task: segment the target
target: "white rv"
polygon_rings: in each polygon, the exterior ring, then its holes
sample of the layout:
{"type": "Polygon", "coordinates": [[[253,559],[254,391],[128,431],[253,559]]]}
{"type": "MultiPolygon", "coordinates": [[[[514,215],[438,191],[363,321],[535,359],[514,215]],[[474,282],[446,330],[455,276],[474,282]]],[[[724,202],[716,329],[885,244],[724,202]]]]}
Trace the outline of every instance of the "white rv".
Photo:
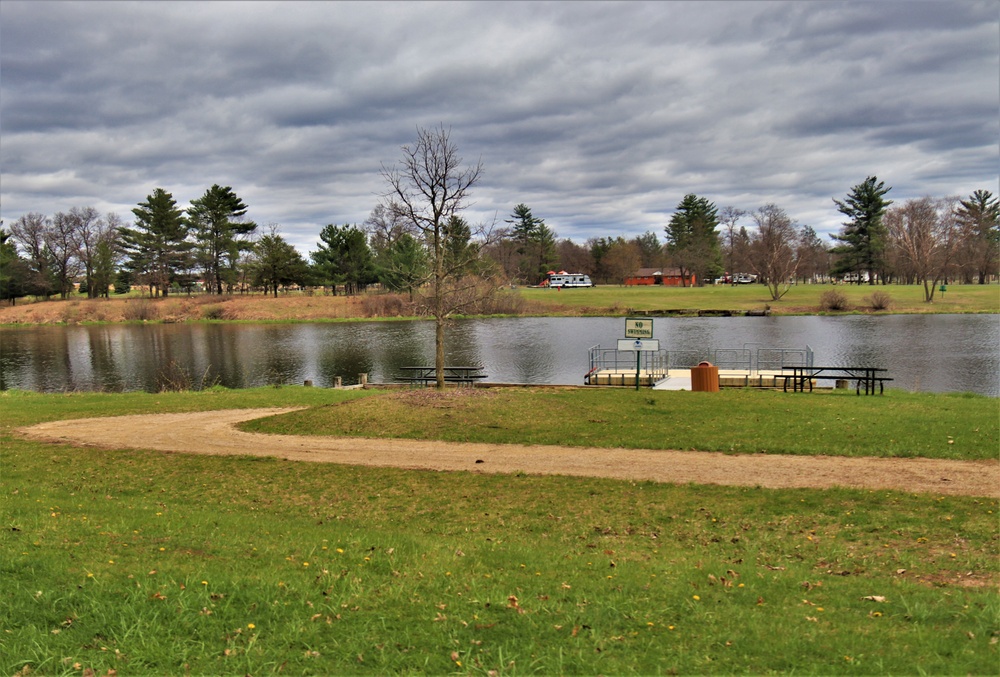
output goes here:
{"type": "Polygon", "coordinates": [[[554,288],[577,288],[594,287],[589,275],[573,273],[565,273],[561,272],[556,274],[549,274],[547,281],[547,286],[554,288]]]}

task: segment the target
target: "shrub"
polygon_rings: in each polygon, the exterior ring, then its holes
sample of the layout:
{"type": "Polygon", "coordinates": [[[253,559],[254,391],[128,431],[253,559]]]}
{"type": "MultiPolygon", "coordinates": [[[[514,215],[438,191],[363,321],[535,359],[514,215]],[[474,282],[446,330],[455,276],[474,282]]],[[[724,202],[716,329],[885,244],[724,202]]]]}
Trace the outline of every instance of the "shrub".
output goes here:
{"type": "Polygon", "coordinates": [[[361,304],[363,315],[367,317],[397,317],[415,314],[415,309],[405,296],[398,294],[375,294],[363,296],[361,304]]]}
{"type": "Polygon", "coordinates": [[[865,303],[874,311],[888,310],[892,304],[891,296],[887,292],[881,291],[876,291],[864,299],[865,303]]]}
{"type": "Polygon", "coordinates": [[[141,298],[126,301],[123,311],[123,318],[127,321],[144,321],[157,319],[158,315],[158,307],[148,299],[141,298]]]}
{"type": "Polygon", "coordinates": [[[211,320],[220,320],[225,319],[225,308],[221,305],[207,305],[202,307],[202,317],[211,320]]]}
{"type": "Polygon", "coordinates": [[[219,376],[210,376],[211,366],[207,367],[205,371],[200,378],[196,378],[185,368],[173,360],[158,373],[156,379],[156,392],[179,392],[203,390],[216,387],[219,381],[219,376]]]}
{"type": "Polygon", "coordinates": [[[848,309],[848,300],[846,295],[836,290],[828,290],[821,295],[820,300],[820,309],[830,311],[841,311],[848,309]]]}

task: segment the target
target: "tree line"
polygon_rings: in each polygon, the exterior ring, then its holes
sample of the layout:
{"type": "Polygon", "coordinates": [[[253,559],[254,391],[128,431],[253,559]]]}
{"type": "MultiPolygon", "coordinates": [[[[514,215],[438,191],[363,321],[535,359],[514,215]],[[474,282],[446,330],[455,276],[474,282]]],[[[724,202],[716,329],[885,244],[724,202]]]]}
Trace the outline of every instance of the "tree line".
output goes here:
{"type": "MultiPolygon", "coordinates": [[[[502,223],[470,225],[460,214],[462,205],[440,205],[439,213],[399,208],[424,196],[420,188],[404,186],[399,170],[383,170],[388,192],[361,225],[327,225],[321,230],[317,249],[304,257],[282,237],[277,224],[261,228],[246,217],[248,207],[229,186],[214,185],[183,209],[164,188],[157,188],[132,210],[133,222],[127,223],[116,213],[101,214],[91,207],[76,207],[49,217],[33,212],[21,216],[6,229],[0,226],[0,297],[12,300],[23,296],[66,297],[77,289],[93,298],[126,292],[140,284],[152,297],[200,290],[220,294],[260,290],[275,295],[288,286],[325,287],[334,293],[357,294],[372,285],[413,296],[423,286],[459,278],[491,281],[500,286],[539,283],[551,269],[588,274],[598,283],[620,284],[640,268],[673,268],[685,283],[693,277],[699,285],[719,278],[734,282],[738,273],[750,274],[778,299],[795,283],[835,278],[870,284],[896,282],[922,284],[929,302],[940,282],[987,283],[1000,275],[1000,199],[981,189],[964,199],[924,197],[896,205],[886,197],[891,189],[872,175],[851,189],[844,200],[833,200],[846,220],[828,245],[811,226],[797,224],[781,207],[771,203],[750,211],[731,206],[719,208],[706,198],[691,193],[683,197],[659,237],[653,230],[629,239],[620,236],[593,238],[582,244],[558,236],[527,204],[517,204],[502,223]]],[[[481,164],[466,169],[466,193],[482,171],[481,164]]],[[[415,172],[426,158],[404,155],[404,166],[415,172]]],[[[444,135],[444,151],[454,151],[445,131],[420,133],[444,135]]]]}

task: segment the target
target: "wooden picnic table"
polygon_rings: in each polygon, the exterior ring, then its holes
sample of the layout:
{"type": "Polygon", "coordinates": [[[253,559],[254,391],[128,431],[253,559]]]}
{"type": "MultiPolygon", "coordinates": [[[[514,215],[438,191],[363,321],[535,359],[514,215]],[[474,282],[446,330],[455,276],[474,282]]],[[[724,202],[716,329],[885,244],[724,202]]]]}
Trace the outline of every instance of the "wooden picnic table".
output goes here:
{"type": "Polygon", "coordinates": [[[822,367],[786,366],[782,369],[792,370],[792,375],[784,375],[784,390],[787,391],[788,382],[792,382],[794,392],[805,391],[807,384],[810,391],[813,387],[813,380],[857,380],[856,394],[860,395],[863,385],[866,395],[875,394],[876,383],[879,389],[879,395],[884,393],[884,382],[894,379],[880,375],[888,369],[872,367],[822,367]]]}
{"type": "MultiPolygon", "coordinates": [[[[478,380],[487,378],[482,366],[445,366],[444,371],[445,382],[471,384],[478,380]]],[[[436,367],[432,366],[407,366],[398,368],[402,371],[413,375],[400,377],[401,381],[416,383],[426,383],[437,382],[436,367]]]]}

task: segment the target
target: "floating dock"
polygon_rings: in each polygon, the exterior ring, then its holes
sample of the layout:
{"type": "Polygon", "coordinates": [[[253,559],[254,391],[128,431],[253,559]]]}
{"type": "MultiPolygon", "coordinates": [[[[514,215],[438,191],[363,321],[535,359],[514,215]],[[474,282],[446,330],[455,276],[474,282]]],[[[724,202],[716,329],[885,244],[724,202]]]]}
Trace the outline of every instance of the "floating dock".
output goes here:
{"type": "Polygon", "coordinates": [[[813,352],[808,345],[803,349],[752,347],[748,344],[739,349],[708,349],[701,351],[620,351],[615,348],[602,348],[599,344],[589,350],[590,369],[584,377],[584,384],[598,386],[635,387],[637,376],[639,387],[658,389],[691,390],[691,369],[706,361],[719,369],[719,386],[729,388],[785,388],[786,378],[794,374],[793,367],[810,367],[813,363],[813,352]]]}
{"type": "MultiPolygon", "coordinates": [[[[788,370],[750,372],[749,370],[719,369],[719,388],[749,388],[778,389],[784,388],[785,376],[791,376],[793,372],[788,370]]],[[[690,369],[668,369],[665,374],[659,371],[651,372],[640,368],[639,375],[639,386],[660,390],[692,390],[690,369]]],[[[615,386],[636,387],[636,369],[627,370],[606,369],[589,374],[585,380],[586,385],[601,386],[615,386]]]]}

